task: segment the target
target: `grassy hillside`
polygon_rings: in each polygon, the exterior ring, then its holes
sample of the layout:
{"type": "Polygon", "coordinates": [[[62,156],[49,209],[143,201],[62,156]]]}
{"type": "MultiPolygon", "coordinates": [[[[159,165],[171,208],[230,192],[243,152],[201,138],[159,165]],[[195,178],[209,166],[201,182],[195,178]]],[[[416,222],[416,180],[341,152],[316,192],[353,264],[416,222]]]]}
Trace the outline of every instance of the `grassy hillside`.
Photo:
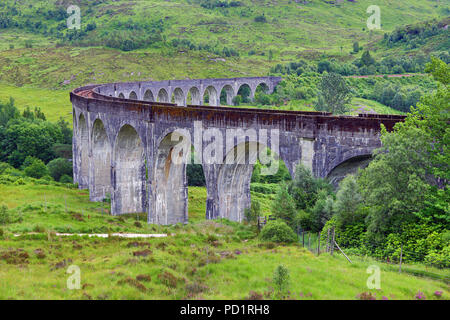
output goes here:
{"type": "Polygon", "coordinates": [[[0,299],[241,299],[258,296],[267,299],[272,297],[272,275],[278,265],[283,264],[290,270],[290,299],[357,299],[362,292],[371,292],[378,299],[414,299],[419,290],[423,292],[427,299],[437,299],[435,291],[443,291],[442,299],[448,299],[448,271],[425,267],[420,265],[404,266],[404,273],[398,274],[397,266],[352,256],[353,264],[349,264],[339,253],[332,257],[327,254],[317,256],[296,245],[282,246],[260,243],[253,228],[245,225],[223,221],[204,221],[206,193],[204,188],[189,188],[189,224],[182,226],[148,226],[143,220],[143,216],[114,217],[101,213],[101,204],[89,202],[86,191],[69,188],[61,184],[42,185],[43,181],[26,178],[18,182],[0,185],[0,203],[8,204],[10,217],[18,221],[1,227],[0,239],[0,299]],[[53,232],[103,232],[168,233],[168,238],[139,239],[64,237],[57,237],[53,232]],[[381,290],[367,290],[367,266],[375,264],[381,268],[381,290]],[[68,290],[66,286],[68,276],[66,272],[69,265],[77,265],[81,271],[81,290],[68,290]],[[415,270],[441,280],[433,280],[412,275],[408,269],[415,270]]]}
{"type": "Polygon", "coordinates": [[[82,11],[82,26],[83,34],[80,39],[68,40],[69,32],[65,26],[65,17],[60,11],[65,9],[68,3],[59,1],[46,1],[30,6],[31,0],[16,2],[9,0],[3,3],[0,12],[11,13],[13,6],[18,13],[9,17],[0,33],[2,40],[0,56],[0,81],[19,85],[31,84],[56,89],[73,87],[92,82],[126,81],[133,80],[259,75],[267,74],[271,66],[296,60],[302,57],[317,59],[323,54],[338,57],[343,60],[352,60],[351,50],[353,41],[359,41],[361,45],[382,38],[383,33],[405,24],[445,16],[446,4],[429,1],[377,1],[381,9],[382,30],[369,32],[366,25],[367,15],[366,8],[373,3],[368,0],[330,4],[320,0],[298,3],[294,1],[240,1],[238,7],[208,9],[201,6],[204,1],[196,0],[189,1],[179,0],[170,2],[157,0],[131,2],[127,1],[76,1],[82,11]],[[97,46],[115,46],[106,40],[117,37],[121,42],[131,38],[140,43],[139,35],[153,34],[161,35],[158,39],[147,43],[143,48],[129,52],[103,48],[97,46]],[[239,56],[226,56],[224,48],[235,50],[239,56]],[[86,31],[87,25],[96,24],[96,29],[86,31]],[[69,47],[54,48],[56,42],[69,47]],[[175,45],[173,39],[186,41],[175,45]],[[92,46],[87,48],[73,47],[73,45],[92,46]],[[257,22],[259,17],[264,17],[263,22],[257,22]],[[42,15],[48,17],[42,22],[42,15]]]}

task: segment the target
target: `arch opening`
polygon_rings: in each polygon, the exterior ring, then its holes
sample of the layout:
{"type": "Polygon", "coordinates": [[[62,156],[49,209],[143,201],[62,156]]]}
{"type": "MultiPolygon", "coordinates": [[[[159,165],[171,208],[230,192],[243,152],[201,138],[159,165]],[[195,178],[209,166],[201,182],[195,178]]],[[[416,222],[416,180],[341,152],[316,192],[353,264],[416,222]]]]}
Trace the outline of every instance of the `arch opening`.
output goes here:
{"type": "Polygon", "coordinates": [[[114,148],[114,178],[112,201],[112,214],[135,213],[145,212],[146,186],[146,170],[143,144],[136,130],[131,125],[124,125],[120,130],[117,136],[114,148]]]}
{"type": "Polygon", "coordinates": [[[187,104],[196,105],[200,105],[202,104],[202,100],[200,92],[198,88],[197,87],[193,87],[189,89],[187,97],[187,104]]]}
{"type": "Polygon", "coordinates": [[[347,175],[352,174],[356,174],[359,169],[363,169],[368,166],[372,159],[372,155],[362,155],[353,157],[341,163],[336,166],[328,173],[327,178],[336,190],[338,188],[339,184],[347,175]]]}
{"type": "Polygon", "coordinates": [[[203,97],[203,102],[205,105],[214,106],[218,106],[220,103],[218,93],[215,87],[211,86],[208,86],[205,90],[203,97]]]}
{"type": "Polygon", "coordinates": [[[90,193],[90,198],[94,201],[101,201],[111,194],[111,146],[105,129],[103,123],[100,119],[96,119],[93,126],[92,133],[92,143],[93,183],[90,193]]]}
{"type": "Polygon", "coordinates": [[[138,100],[137,94],[133,91],[131,91],[129,95],[129,99],[136,100],[138,100]]]}
{"type": "Polygon", "coordinates": [[[146,101],[154,102],[155,101],[154,96],[151,90],[149,89],[145,91],[143,100],[146,101]]]}
{"type": "Polygon", "coordinates": [[[234,91],[231,85],[225,85],[222,89],[220,95],[220,102],[221,104],[230,106],[233,105],[234,91]]]}
{"type": "Polygon", "coordinates": [[[119,93],[118,98],[125,99],[125,95],[123,93],[119,93]]]}
{"type": "Polygon", "coordinates": [[[169,101],[169,97],[167,91],[163,88],[161,88],[158,93],[157,100],[159,102],[168,103],[169,101]]]}
{"type": "Polygon", "coordinates": [[[252,97],[252,93],[251,89],[249,85],[244,83],[239,88],[237,94],[238,97],[239,95],[238,102],[238,103],[242,102],[243,103],[247,103],[251,102],[252,97]]]}
{"type": "Polygon", "coordinates": [[[175,88],[175,89],[172,94],[171,101],[171,102],[176,104],[178,106],[185,106],[186,104],[185,97],[184,93],[181,88],[175,88]]]}
{"type": "Polygon", "coordinates": [[[186,165],[190,157],[191,143],[190,138],[177,132],[172,132],[165,136],[159,145],[156,153],[155,182],[155,212],[154,223],[166,225],[187,222],[188,218],[188,187],[186,173],[186,165]]]}
{"type": "Polygon", "coordinates": [[[269,94],[269,87],[266,83],[262,82],[258,84],[255,91],[256,95],[257,93],[264,94],[269,94]]]}
{"type": "Polygon", "coordinates": [[[273,152],[264,144],[257,142],[245,142],[236,146],[227,153],[224,163],[220,167],[217,184],[218,196],[218,217],[225,218],[234,221],[242,221],[245,216],[245,210],[251,208],[252,201],[250,191],[251,183],[277,183],[281,181],[291,179],[288,169],[277,153],[273,152]]]}

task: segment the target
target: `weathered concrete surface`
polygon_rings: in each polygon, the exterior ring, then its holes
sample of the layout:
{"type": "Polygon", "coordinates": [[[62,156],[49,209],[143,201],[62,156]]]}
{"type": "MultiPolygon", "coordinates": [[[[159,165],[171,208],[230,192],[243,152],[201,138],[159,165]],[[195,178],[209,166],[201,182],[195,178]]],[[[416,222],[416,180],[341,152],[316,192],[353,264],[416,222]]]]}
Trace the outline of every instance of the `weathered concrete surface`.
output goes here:
{"type": "MultiPolygon", "coordinates": [[[[201,102],[204,91],[213,89],[219,92],[224,88],[234,95],[240,86],[246,83],[255,91],[257,84],[265,82],[271,91],[280,79],[266,78],[183,80],[177,81],[113,84],[80,88],[71,93],[74,113],[74,129],[73,148],[74,180],[82,188],[90,188],[91,200],[98,201],[111,194],[112,214],[147,212],[149,223],[170,224],[187,222],[188,207],[186,165],[175,160],[188,156],[191,145],[202,150],[206,154],[214,155],[213,159],[221,161],[203,161],[207,192],[206,219],[225,218],[238,221],[243,220],[244,210],[250,206],[250,182],[254,161],[258,152],[268,147],[279,155],[293,176],[297,164],[303,163],[318,177],[331,176],[333,181],[338,182],[344,171],[353,170],[349,164],[356,164],[355,160],[370,156],[373,150],[380,146],[380,123],[390,131],[395,123],[404,119],[399,116],[367,115],[356,117],[333,116],[327,113],[282,111],[206,106],[184,105],[186,100],[185,92],[190,92],[191,97],[201,102]],[[211,137],[218,135],[228,139],[221,150],[211,150],[211,137]],[[173,92],[176,103],[151,102],[156,96],[164,97],[166,91],[167,99],[173,92]],[[237,137],[230,136],[229,131],[235,129],[243,130],[237,137]],[[223,159],[235,159],[235,163],[224,163],[223,159]],[[131,100],[119,98],[121,96],[136,98],[131,100]],[[271,135],[277,129],[278,135],[271,135]]],[[[211,90],[208,97],[214,97],[211,90]]]]}

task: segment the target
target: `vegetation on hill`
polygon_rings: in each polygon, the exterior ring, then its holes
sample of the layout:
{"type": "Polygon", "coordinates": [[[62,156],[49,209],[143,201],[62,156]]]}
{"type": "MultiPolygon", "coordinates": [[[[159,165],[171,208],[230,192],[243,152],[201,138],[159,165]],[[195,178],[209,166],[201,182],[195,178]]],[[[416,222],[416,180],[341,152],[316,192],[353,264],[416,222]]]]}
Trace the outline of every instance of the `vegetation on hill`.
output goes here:
{"type": "Polygon", "coordinates": [[[428,264],[443,268],[450,268],[450,214],[448,205],[450,197],[448,186],[450,168],[449,139],[449,96],[450,68],[446,63],[433,57],[426,70],[440,83],[437,90],[422,97],[416,108],[407,116],[405,122],[396,123],[393,133],[382,130],[381,138],[383,146],[374,153],[372,162],[355,176],[350,175],[342,181],[336,195],[331,189],[327,182],[313,177],[311,173],[300,165],[297,169],[295,179],[286,185],[281,185],[273,204],[273,212],[275,216],[286,221],[295,231],[299,228],[325,233],[332,227],[336,228],[340,245],[362,255],[370,255],[383,259],[398,260],[401,249],[405,261],[424,261],[428,264]]]}

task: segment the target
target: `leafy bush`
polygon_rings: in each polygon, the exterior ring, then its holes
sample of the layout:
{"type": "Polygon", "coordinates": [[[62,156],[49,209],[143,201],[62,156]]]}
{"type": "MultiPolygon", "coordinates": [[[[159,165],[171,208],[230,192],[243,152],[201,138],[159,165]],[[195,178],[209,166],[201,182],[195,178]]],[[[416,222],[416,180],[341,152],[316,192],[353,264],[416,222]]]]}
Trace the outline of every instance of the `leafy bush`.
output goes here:
{"type": "Polygon", "coordinates": [[[47,167],[42,160],[32,157],[27,157],[24,164],[25,165],[24,172],[26,176],[34,178],[39,179],[49,174],[47,167]]]}
{"type": "Polygon", "coordinates": [[[277,298],[283,298],[285,295],[289,287],[290,278],[289,274],[289,270],[284,266],[280,265],[275,269],[273,277],[273,281],[275,289],[275,293],[277,298]]]}
{"type": "Polygon", "coordinates": [[[261,232],[260,236],[262,240],[271,242],[284,243],[291,243],[296,241],[296,236],[292,229],[282,220],[276,220],[268,222],[261,232]]]}
{"type": "Polygon", "coordinates": [[[65,174],[63,175],[62,175],[59,181],[59,182],[64,183],[73,183],[73,181],[72,177],[66,174],[65,174]]]}
{"type": "Polygon", "coordinates": [[[250,208],[246,208],[244,211],[245,220],[250,223],[256,223],[258,218],[260,215],[261,210],[259,201],[255,200],[252,200],[250,208]]]}
{"type": "Polygon", "coordinates": [[[439,252],[434,250],[426,255],[424,259],[424,262],[429,265],[440,268],[449,268],[450,266],[450,245],[447,245],[443,250],[439,252]]]}
{"type": "Polygon", "coordinates": [[[66,159],[62,158],[58,158],[49,162],[47,165],[49,173],[53,178],[56,181],[64,182],[60,180],[62,176],[66,175],[67,176],[72,176],[72,172],[73,168],[72,163],[66,159]]]}
{"type": "Polygon", "coordinates": [[[0,225],[4,225],[10,223],[10,217],[7,206],[6,205],[2,205],[1,207],[0,205],[0,225]]]}

